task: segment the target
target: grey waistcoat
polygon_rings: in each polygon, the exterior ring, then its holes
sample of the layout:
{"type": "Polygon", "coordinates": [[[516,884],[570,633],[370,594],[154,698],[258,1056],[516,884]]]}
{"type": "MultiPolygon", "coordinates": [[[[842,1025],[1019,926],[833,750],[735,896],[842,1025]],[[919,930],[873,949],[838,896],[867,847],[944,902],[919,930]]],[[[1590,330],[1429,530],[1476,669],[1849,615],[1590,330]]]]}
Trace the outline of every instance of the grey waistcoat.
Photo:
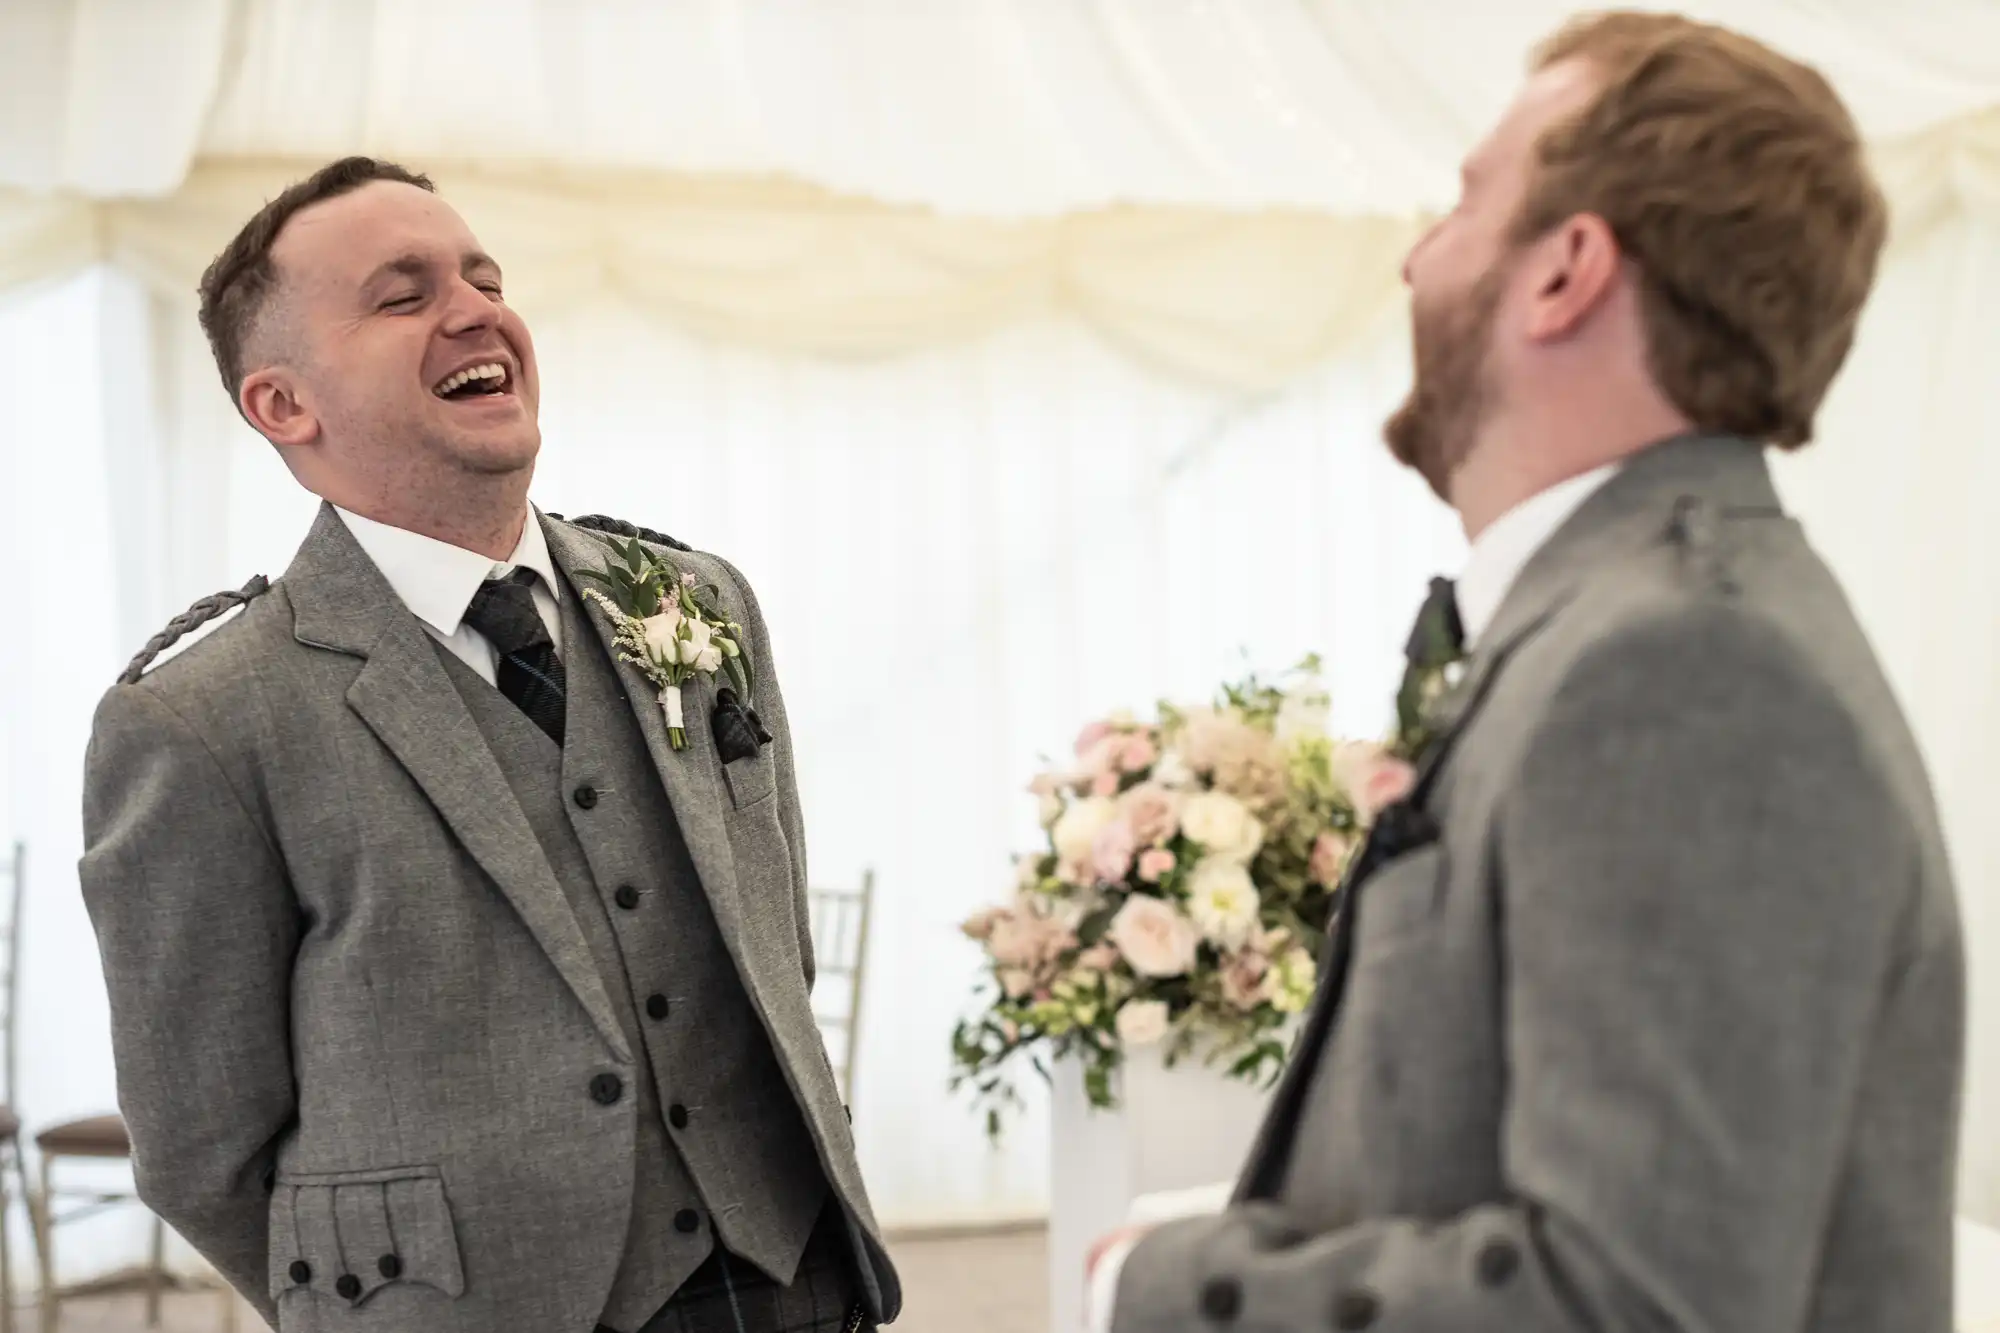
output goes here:
{"type": "Polygon", "coordinates": [[[560,749],[511,702],[441,646],[440,656],[500,765],[567,896],[647,1077],[620,1092],[638,1117],[635,1174],[626,1247],[602,1317],[614,1329],[636,1329],[662,1306],[709,1254],[715,1239],[781,1282],[791,1280],[828,1192],[812,1139],[727,952],[652,760],[602,643],[582,615],[577,591],[565,582],[562,593],[567,701],[565,745],[560,749]],[[577,794],[587,788],[596,795],[587,809],[577,794]]]}

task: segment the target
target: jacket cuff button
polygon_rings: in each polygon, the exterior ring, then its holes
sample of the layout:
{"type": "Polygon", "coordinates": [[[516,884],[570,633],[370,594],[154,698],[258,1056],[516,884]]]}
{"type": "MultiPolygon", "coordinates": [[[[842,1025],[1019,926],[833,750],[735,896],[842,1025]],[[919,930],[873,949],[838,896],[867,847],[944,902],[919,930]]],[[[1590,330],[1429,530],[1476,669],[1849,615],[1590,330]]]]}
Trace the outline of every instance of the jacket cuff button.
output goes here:
{"type": "Polygon", "coordinates": [[[293,1283],[301,1286],[309,1284],[312,1278],[312,1268],[305,1260],[294,1260],[289,1266],[288,1275],[293,1283]]]}
{"type": "Polygon", "coordinates": [[[1357,1290],[1342,1293],[1337,1300],[1334,1315],[1335,1328],[1347,1333],[1369,1328],[1376,1320],[1380,1312],[1380,1302],[1372,1293],[1357,1290]]]}
{"type": "Polygon", "coordinates": [[[1507,1283],[1518,1270],[1520,1258],[1517,1248],[1507,1239],[1494,1239],[1483,1246],[1477,1254],[1475,1265],[1477,1280],[1483,1287],[1496,1288],[1507,1283]]]}
{"type": "Polygon", "coordinates": [[[1208,1280],[1201,1289],[1199,1303],[1202,1314],[1212,1322],[1226,1324],[1234,1321],[1240,1312],[1242,1303],[1242,1288],[1234,1278],[1220,1277],[1208,1280]]]}
{"type": "Polygon", "coordinates": [[[378,1261],[378,1271],[385,1280],[394,1281],[401,1277],[403,1270],[403,1264],[398,1255],[391,1253],[382,1256],[378,1261]]]}
{"type": "Polygon", "coordinates": [[[337,1295],[346,1300],[353,1301],[361,1294],[362,1286],[360,1279],[353,1274],[342,1274],[335,1283],[335,1290],[337,1295]]]}

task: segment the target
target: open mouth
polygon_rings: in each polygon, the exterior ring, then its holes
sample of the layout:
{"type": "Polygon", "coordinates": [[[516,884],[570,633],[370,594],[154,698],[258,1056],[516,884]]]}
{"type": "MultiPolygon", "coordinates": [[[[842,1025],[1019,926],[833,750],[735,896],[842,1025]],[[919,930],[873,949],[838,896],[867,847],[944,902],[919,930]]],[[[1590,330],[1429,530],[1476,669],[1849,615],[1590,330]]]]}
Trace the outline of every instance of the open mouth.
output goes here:
{"type": "Polygon", "coordinates": [[[440,381],[433,389],[434,396],[451,401],[460,401],[503,394],[511,389],[511,376],[503,363],[484,363],[462,369],[440,381]]]}

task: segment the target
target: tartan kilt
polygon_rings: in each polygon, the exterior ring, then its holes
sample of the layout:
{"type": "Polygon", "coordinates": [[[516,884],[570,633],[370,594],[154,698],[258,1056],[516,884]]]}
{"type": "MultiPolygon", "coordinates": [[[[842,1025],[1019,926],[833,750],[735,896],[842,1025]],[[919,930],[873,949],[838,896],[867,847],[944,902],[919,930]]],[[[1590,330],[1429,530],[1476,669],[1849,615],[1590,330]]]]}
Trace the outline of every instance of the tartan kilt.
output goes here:
{"type": "MultiPolygon", "coordinates": [[[[878,1326],[868,1314],[853,1269],[853,1261],[838,1206],[828,1206],[807,1245],[791,1285],[778,1284],[747,1261],[729,1255],[718,1240],[716,1249],[665,1305],[635,1333],[874,1333],[878,1326]]],[[[601,1324],[597,1333],[615,1333],[601,1324]]]]}

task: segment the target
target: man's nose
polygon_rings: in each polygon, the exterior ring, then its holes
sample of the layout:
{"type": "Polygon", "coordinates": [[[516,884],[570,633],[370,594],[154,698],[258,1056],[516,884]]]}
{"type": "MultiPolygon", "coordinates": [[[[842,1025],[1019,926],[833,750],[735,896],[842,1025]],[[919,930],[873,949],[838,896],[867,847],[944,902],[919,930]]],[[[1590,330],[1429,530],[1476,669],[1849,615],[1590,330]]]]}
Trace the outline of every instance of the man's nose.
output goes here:
{"type": "Polygon", "coordinates": [[[1436,223],[1424,231],[1406,255],[1401,268],[1401,276],[1406,286],[1412,285],[1412,268],[1417,259],[1427,246],[1436,232],[1436,223]]]}
{"type": "Polygon", "coordinates": [[[449,293],[445,309],[445,333],[455,336],[492,327],[499,315],[493,300],[471,283],[461,278],[455,280],[449,293]]]}

